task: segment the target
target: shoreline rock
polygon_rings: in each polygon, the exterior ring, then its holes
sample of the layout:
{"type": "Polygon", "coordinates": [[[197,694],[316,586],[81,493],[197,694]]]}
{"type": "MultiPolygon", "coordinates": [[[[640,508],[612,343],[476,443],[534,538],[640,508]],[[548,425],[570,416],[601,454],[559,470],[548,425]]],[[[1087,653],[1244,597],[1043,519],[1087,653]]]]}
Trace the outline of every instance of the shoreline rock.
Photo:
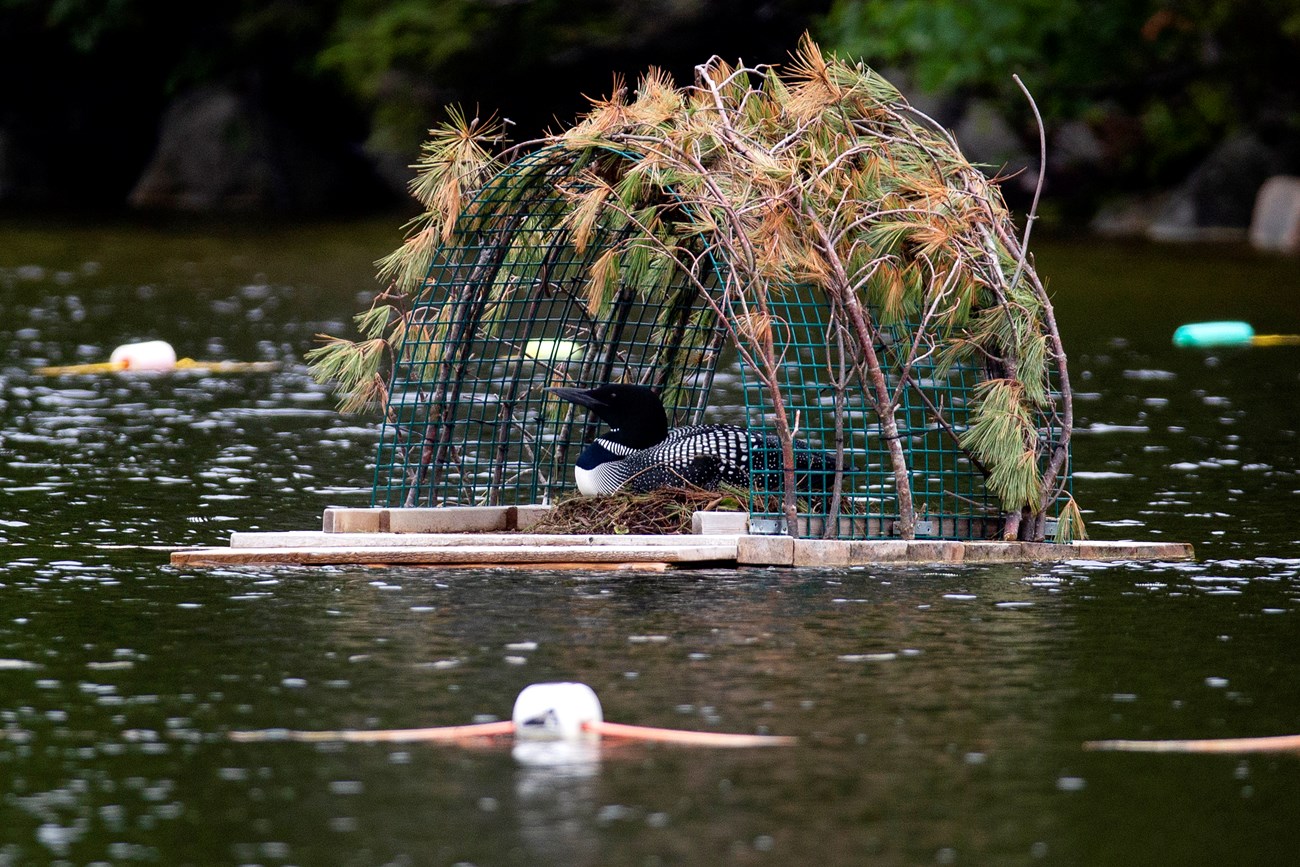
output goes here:
{"type": "Polygon", "coordinates": [[[359,155],[318,147],[301,133],[276,120],[273,114],[250,98],[224,86],[205,86],[181,95],[170,105],[161,121],[156,151],[128,196],[128,203],[136,209],[190,212],[310,212],[341,210],[376,205],[387,195],[372,166],[359,155]]]}
{"type": "Polygon", "coordinates": [[[1263,184],[1255,201],[1249,232],[1250,243],[1256,250],[1289,254],[1300,254],[1300,176],[1277,175],[1270,178],[1263,184]]]}

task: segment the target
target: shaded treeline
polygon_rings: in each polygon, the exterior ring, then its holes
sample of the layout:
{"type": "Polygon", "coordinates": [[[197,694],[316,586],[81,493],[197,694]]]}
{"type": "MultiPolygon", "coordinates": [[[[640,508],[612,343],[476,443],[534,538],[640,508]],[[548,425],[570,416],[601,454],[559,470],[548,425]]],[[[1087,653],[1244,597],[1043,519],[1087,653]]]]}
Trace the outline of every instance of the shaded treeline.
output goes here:
{"type": "Polygon", "coordinates": [[[829,5],[828,0],[685,2],[677,0],[351,0],[218,0],[197,4],[152,0],[0,0],[0,203],[85,208],[120,207],[153,153],[168,104],[197,87],[219,85],[246,97],[326,153],[348,145],[401,167],[414,161],[424,130],[443,117],[442,107],[452,102],[510,117],[515,139],[533,138],[557,119],[568,120],[585,107],[584,97],[608,93],[616,74],[630,80],[652,63],[688,80],[693,66],[715,54],[784,60],[802,30],[829,5]]]}
{"type": "MultiPolygon", "coordinates": [[[[1120,5],[1099,0],[273,0],[212,0],[197,5],[157,0],[0,0],[0,207],[121,208],[159,147],[168,109],[199,89],[220,88],[274,123],[270,137],[293,137],[295,158],[307,146],[329,161],[362,154],[390,189],[399,186],[424,134],[450,102],[510,118],[514,140],[528,139],[584,110],[584,96],[605,95],[618,75],[631,82],[650,65],[662,66],[683,83],[711,54],[752,63],[784,62],[806,28],[829,50],[867,59],[955,127],[973,100],[987,100],[1028,159],[1018,162],[996,148],[975,158],[1014,169],[1028,167],[1036,150],[1032,117],[1009,77],[1019,72],[1043,107],[1056,160],[1048,163],[1052,195],[1096,200],[1101,192],[1173,187],[1218,145],[1234,136],[1248,136],[1271,169],[1292,170],[1300,147],[1300,80],[1294,74],[1294,57],[1300,56],[1300,7],[1292,0],[1138,0],[1120,5]]],[[[352,200],[337,203],[343,211],[373,200],[344,183],[352,200]]]]}
{"type": "Polygon", "coordinates": [[[195,86],[216,82],[230,85],[283,114],[289,125],[310,129],[322,144],[364,139],[368,125],[366,107],[346,95],[334,77],[321,72],[315,59],[324,46],[340,3],[223,1],[192,4],[150,0],[69,0],[51,3],[28,0],[0,0],[0,188],[0,201],[82,208],[120,207],[157,145],[160,121],[170,101],[195,86]]]}

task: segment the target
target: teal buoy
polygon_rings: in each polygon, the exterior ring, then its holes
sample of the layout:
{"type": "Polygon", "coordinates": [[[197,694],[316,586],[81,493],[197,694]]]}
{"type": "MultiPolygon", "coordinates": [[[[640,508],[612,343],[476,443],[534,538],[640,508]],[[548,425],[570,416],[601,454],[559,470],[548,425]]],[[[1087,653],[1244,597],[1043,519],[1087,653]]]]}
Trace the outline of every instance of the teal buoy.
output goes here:
{"type": "Polygon", "coordinates": [[[1209,321],[1182,325],[1174,333],[1173,340],[1174,346],[1203,348],[1233,346],[1287,346],[1300,345],[1300,335],[1268,334],[1257,334],[1249,323],[1242,321],[1209,321]]]}
{"type": "Polygon", "coordinates": [[[1176,329],[1173,338],[1174,346],[1189,347],[1243,346],[1251,344],[1255,334],[1253,327],[1248,322],[1238,321],[1211,321],[1185,324],[1176,329]]]}

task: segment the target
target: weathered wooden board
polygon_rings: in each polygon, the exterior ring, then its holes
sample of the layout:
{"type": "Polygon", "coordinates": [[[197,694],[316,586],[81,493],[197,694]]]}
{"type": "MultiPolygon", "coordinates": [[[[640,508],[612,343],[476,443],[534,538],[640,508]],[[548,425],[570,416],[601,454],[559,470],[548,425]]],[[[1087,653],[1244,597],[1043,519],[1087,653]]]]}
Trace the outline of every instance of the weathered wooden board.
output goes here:
{"type": "Polygon", "coordinates": [[[366,508],[330,507],[323,512],[322,531],[329,533],[437,533],[515,531],[527,530],[549,512],[550,506],[526,505],[522,506],[466,506],[427,508],[366,508]]]}
{"type": "Polygon", "coordinates": [[[593,564],[668,563],[673,564],[735,562],[737,546],[733,543],[638,546],[594,545],[528,545],[380,546],[266,547],[211,548],[172,552],[171,563],[180,566],[250,565],[321,565],[366,564],[401,565],[406,564],[480,566],[527,564],[537,565],[583,563],[593,564]]]}
{"type": "Polygon", "coordinates": [[[335,564],[483,566],[514,565],[557,566],[628,564],[718,565],[722,564],[809,567],[839,567],[876,564],[1061,562],[1075,560],[1100,561],[1181,560],[1194,557],[1192,546],[1186,543],[1082,541],[1063,546],[1049,543],[872,540],[868,541],[795,540],[788,537],[756,536],[550,536],[526,534],[418,534],[362,533],[338,534],[304,531],[280,533],[234,533],[230,547],[175,551],[170,557],[173,565],[192,566],[278,564],[321,565],[335,564]]]}
{"type": "Polygon", "coordinates": [[[361,548],[378,547],[390,548],[397,547],[573,547],[598,546],[671,548],[696,545],[727,546],[734,552],[738,536],[711,535],[706,537],[662,535],[542,534],[500,533],[348,533],[344,534],[315,531],[253,532],[235,531],[231,536],[230,547],[235,548],[310,548],[343,547],[361,548]]]}
{"type": "Polygon", "coordinates": [[[743,565],[775,565],[805,567],[823,567],[899,563],[992,563],[1088,561],[1184,560],[1194,558],[1194,548],[1189,543],[1173,542],[1100,541],[1085,540],[1066,544],[992,541],[903,540],[807,540],[776,536],[740,536],[737,543],[737,562],[743,565]]]}
{"type": "Polygon", "coordinates": [[[567,568],[662,568],[698,565],[753,565],[828,568],[877,564],[1021,563],[1079,561],[1185,560],[1195,557],[1191,544],[1175,542],[1083,541],[1065,544],[990,541],[904,540],[822,540],[746,534],[748,516],[741,513],[696,513],[694,525],[698,535],[548,535],[522,532],[548,510],[544,505],[421,509],[362,509],[333,507],[325,511],[322,531],[233,532],[229,547],[179,550],[170,555],[173,565],[188,566],[296,564],[301,565],[341,564],[567,568]]]}

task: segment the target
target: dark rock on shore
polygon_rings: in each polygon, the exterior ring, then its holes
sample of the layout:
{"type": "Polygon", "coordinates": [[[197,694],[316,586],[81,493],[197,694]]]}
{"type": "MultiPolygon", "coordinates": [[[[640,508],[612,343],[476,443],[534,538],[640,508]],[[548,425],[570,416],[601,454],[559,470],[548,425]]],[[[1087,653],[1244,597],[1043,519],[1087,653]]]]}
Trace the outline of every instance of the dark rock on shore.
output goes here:
{"type": "Polygon", "coordinates": [[[1238,135],[1224,141],[1208,155],[1180,186],[1172,192],[1168,201],[1147,230],[1152,239],[1178,241],[1212,239],[1222,237],[1244,237],[1258,191],[1269,177],[1284,170],[1285,161],[1279,152],[1252,135],[1238,135]]]}
{"type": "Polygon", "coordinates": [[[350,210],[391,203],[391,194],[362,155],[315,143],[307,135],[278,121],[275,115],[250,98],[223,86],[207,86],[183,94],[170,105],[161,123],[158,144],[150,162],[129,195],[129,203],[138,209],[198,212],[324,212],[350,210]]]}

